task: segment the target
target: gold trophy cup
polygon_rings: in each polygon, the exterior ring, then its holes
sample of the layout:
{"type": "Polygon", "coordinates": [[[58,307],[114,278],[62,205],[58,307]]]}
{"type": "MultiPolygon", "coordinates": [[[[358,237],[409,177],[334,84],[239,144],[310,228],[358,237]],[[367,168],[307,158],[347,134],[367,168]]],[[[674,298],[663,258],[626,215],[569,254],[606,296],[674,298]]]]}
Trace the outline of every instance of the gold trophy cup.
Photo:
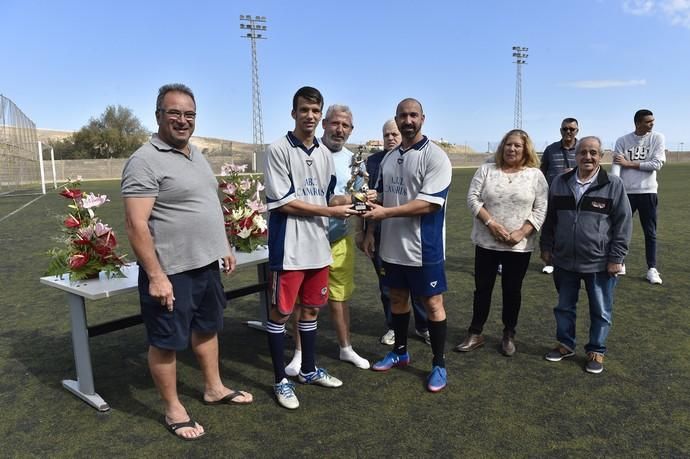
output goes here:
{"type": "Polygon", "coordinates": [[[356,154],[353,154],[350,165],[351,178],[346,185],[346,190],[350,193],[352,201],[352,205],[351,209],[360,212],[366,211],[368,207],[366,203],[367,199],[368,183],[369,176],[364,167],[364,160],[362,157],[364,146],[360,145],[356,154]],[[358,189],[354,188],[357,181],[361,176],[363,183],[358,189]]]}

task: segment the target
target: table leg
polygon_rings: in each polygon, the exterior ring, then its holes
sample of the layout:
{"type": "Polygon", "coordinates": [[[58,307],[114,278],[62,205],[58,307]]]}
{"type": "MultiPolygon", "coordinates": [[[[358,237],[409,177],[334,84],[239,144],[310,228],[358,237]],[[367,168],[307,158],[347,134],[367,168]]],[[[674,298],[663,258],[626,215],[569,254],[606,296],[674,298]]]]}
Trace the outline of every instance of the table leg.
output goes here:
{"type": "Polygon", "coordinates": [[[77,376],[77,380],[62,380],[62,386],[95,408],[100,411],[106,411],[110,409],[109,405],[95,392],[90,353],[88,332],[86,320],[85,305],[85,301],[83,297],[72,293],[67,293],[69,308],[70,308],[71,326],[74,358],[77,376]]]}
{"type": "MultiPolygon", "coordinates": [[[[244,323],[251,328],[253,328],[262,331],[266,331],[265,325],[268,318],[269,299],[268,288],[260,291],[260,309],[261,321],[251,320],[244,323]]],[[[268,263],[262,263],[257,266],[257,272],[258,282],[267,286],[271,275],[270,274],[268,263]]]]}

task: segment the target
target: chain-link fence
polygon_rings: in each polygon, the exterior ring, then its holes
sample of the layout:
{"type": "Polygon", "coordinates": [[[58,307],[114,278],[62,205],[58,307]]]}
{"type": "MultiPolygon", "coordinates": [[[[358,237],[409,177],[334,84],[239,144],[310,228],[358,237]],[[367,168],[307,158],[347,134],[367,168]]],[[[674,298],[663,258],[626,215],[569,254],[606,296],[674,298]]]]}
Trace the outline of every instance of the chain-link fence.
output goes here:
{"type": "Polygon", "coordinates": [[[40,192],[41,182],[40,167],[38,155],[38,142],[35,124],[9,99],[0,94],[0,196],[4,195],[29,192],[40,192]]]}

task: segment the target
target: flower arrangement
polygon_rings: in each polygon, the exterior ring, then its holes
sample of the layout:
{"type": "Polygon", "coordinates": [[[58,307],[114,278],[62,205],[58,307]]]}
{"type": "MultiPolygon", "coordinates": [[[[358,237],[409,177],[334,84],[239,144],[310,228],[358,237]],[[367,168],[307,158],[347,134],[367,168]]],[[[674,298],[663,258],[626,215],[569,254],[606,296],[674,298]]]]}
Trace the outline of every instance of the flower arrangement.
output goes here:
{"type": "Polygon", "coordinates": [[[226,231],[230,243],[236,250],[244,252],[251,252],[266,244],[267,230],[267,223],[262,214],[267,210],[266,205],[262,202],[260,194],[264,187],[256,175],[242,174],[246,171],[247,165],[224,164],[221,168],[221,180],[219,187],[224,196],[222,202],[226,231]]]}
{"type": "Polygon", "coordinates": [[[120,256],[116,254],[117,240],[111,227],[101,221],[95,214],[95,209],[109,201],[106,195],[97,195],[93,193],[85,193],[79,189],[80,183],[79,179],[75,181],[70,180],[62,186],[59,194],[70,201],[68,214],[62,223],[63,236],[57,239],[62,243],[61,247],[53,248],[47,252],[50,257],[50,262],[46,275],[60,275],[69,272],[71,281],[97,277],[100,271],[104,271],[110,277],[125,277],[120,268],[127,262],[124,255],[120,256]]]}

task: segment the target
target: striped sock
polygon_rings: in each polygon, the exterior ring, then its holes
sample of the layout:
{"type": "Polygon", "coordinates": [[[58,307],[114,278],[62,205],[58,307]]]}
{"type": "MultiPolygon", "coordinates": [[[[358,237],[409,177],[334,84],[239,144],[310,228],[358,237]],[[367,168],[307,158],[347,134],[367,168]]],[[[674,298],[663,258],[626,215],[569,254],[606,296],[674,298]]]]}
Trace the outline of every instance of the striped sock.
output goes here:
{"type": "Polygon", "coordinates": [[[269,348],[273,365],[275,382],[278,383],[285,378],[284,346],[285,324],[282,324],[274,322],[269,319],[266,323],[266,328],[268,339],[269,348]]]}
{"type": "Polygon", "coordinates": [[[300,320],[298,323],[298,328],[300,336],[302,349],[302,360],[301,373],[304,375],[310,375],[316,371],[315,356],[315,346],[317,331],[317,320],[306,321],[300,320]]]}

